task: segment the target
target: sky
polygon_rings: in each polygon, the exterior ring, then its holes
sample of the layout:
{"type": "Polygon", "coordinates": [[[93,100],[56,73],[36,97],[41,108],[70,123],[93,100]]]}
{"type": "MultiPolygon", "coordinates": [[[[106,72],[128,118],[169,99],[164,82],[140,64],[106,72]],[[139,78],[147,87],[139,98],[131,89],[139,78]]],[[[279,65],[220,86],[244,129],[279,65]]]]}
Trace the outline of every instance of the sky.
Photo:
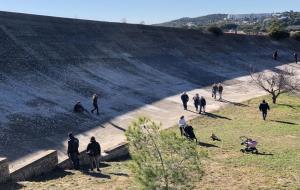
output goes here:
{"type": "Polygon", "coordinates": [[[120,22],[125,19],[129,23],[139,23],[143,21],[147,24],[154,24],[177,19],[183,17],[196,17],[209,14],[220,13],[238,14],[245,13],[270,13],[294,10],[295,11],[300,11],[300,0],[0,0],[0,10],[3,11],[29,13],[34,14],[54,16],[85,19],[105,21],[116,22],[120,22]]]}

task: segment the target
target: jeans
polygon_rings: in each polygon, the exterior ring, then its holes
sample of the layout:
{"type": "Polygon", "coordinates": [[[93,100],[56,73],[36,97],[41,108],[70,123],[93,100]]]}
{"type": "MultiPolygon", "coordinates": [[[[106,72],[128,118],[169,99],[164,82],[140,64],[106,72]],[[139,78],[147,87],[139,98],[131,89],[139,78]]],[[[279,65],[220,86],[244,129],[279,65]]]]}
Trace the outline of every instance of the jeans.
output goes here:
{"type": "Polygon", "coordinates": [[[264,120],[266,120],[267,114],[267,112],[262,112],[263,121],[264,120]]]}
{"type": "Polygon", "coordinates": [[[96,155],[98,156],[90,156],[90,161],[91,169],[95,168],[94,167],[94,166],[98,169],[99,169],[100,155],[96,155]]]}
{"type": "Polygon", "coordinates": [[[204,113],[205,111],[205,105],[200,105],[200,109],[199,113],[203,112],[202,111],[202,109],[204,113]]]}
{"type": "Polygon", "coordinates": [[[99,111],[98,106],[97,104],[93,104],[94,108],[95,109],[91,110],[92,114],[96,109],[98,115],[99,115],[99,111]]]}
{"type": "Polygon", "coordinates": [[[184,111],[185,110],[187,110],[187,102],[183,102],[184,111]]]}
{"type": "Polygon", "coordinates": [[[79,169],[79,162],[78,153],[70,153],[69,156],[73,164],[74,169],[79,169]]]}

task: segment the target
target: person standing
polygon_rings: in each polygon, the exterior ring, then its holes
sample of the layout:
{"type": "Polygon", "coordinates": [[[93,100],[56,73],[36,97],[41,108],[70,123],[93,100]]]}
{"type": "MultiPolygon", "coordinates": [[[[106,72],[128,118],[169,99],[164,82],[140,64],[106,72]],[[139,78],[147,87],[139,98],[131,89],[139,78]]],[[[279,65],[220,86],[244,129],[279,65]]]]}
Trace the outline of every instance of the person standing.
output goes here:
{"type": "Polygon", "coordinates": [[[218,85],[218,88],[219,100],[222,100],[222,97],[223,87],[220,82],[218,85]]]}
{"type": "Polygon", "coordinates": [[[91,137],[90,143],[88,144],[87,149],[86,151],[90,158],[91,170],[92,172],[94,168],[94,164],[96,167],[98,172],[99,170],[100,172],[99,165],[101,153],[101,149],[100,145],[95,139],[95,137],[91,137]]]}
{"type": "Polygon", "coordinates": [[[79,169],[79,157],[78,159],[79,151],[78,152],[79,145],[79,141],[78,139],[74,137],[72,133],[70,133],[69,136],[68,144],[68,148],[67,153],[72,162],[74,169],[79,169]]]}
{"type": "Polygon", "coordinates": [[[214,83],[212,87],[212,96],[216,101],[216,93],[217,95],[218,88],[217,84],[214,83]]]}
{"type": "Polygon", "coordinates": [[[194,103],[194,105],[196,109],[196,113],[198,110],[198,109],[200,102],[199,94],[198,93],[193,97],[194,103]]]}
{"type": "Polygon", "coordinates": [[[181,99],[183,104],[184,110],[187,110],[187,104],[189,100],[189,96],[185,93],[187,92],[184,92],[181,97],[181,99]]]}
{"type": "Polygon", "coordinates": [[[298,61],[298,56],[296,52],[294,52],[294,58],[296,65],[298,61]]]}
{"type": "Polygon", "coordinates": [[[277,60],[278,56],[278,51],[276,50],[273,54],[273,59],[276,60],[277,60]]]}
{"type": "Polygon", "coordinates": [[[200,102],[200,107],[199,114],[203,113],[202,112],[202,109],[205,114],[206,101],[204,97],[202,96],[201,95],[200,102]]]}
{"type": "Polygon", "coordinates": [[[266,120],[268,110],[270,110],[270,108],[268,104],[265,100],[263,100],[259,107],[259,109],[262,113],[263,120],[266,120]]]}
{"type": "Polygon", "coordinates": [[[184,127],[185,128],[187,124],[185,120],[184,116],[181,116],[179,122],[178,123],[181,136],[183,136],[184,131],[184,127]]]}
{"type": "Polygon", "coordinates": [[[95,110],[97,113],[97,115],[99,115],[98,100],[98,95],[96,94],[94,94],[92,98],[93,103],[93,107],[94,107],[91,111],[93,114],[95,110]]]}

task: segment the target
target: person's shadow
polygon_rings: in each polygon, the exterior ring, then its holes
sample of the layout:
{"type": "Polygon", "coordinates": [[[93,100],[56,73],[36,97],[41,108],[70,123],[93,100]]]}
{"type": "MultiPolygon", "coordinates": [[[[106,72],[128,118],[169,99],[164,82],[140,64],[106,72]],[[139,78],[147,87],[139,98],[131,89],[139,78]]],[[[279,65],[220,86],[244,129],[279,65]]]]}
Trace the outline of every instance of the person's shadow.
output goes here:
{"type": "Polygon", "coordinates": [[[229,118],[224,116],[219,115],[212,113],[205,112],[204,115],[206,115],[208,117],[215,119],[220,119],[233,120],[229,118]]]}
{"type": "Polygon", "coordinates": [[[219,148],[219,146],[213,144],[202,142],[199,141],[198,144],[199,145],[203,147],[212,148],[219,148]]]}

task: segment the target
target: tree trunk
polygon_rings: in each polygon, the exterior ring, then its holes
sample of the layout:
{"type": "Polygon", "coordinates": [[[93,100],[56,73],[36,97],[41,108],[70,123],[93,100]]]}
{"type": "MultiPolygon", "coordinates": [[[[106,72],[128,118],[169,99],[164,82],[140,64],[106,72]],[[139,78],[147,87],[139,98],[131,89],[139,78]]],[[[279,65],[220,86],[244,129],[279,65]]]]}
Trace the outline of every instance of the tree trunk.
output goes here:
{"type": "Polygon", "coordinates": [[[277,96],[273,95],[272,96],[272,100],[273,104],[276,104],[277,96]]]}

